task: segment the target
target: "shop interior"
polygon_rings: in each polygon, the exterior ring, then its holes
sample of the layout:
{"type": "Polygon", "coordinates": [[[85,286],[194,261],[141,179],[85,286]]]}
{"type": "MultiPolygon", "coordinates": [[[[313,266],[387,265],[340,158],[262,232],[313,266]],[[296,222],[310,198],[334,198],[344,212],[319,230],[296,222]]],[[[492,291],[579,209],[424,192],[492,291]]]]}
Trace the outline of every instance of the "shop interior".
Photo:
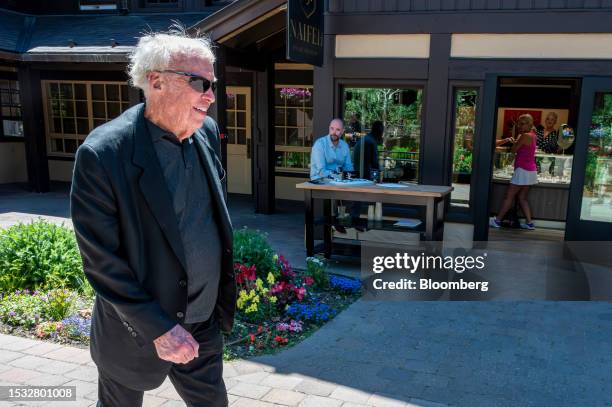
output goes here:
{"type": "Polygon", "coordinates": [[[566,220],[577,124],[580,89],[579,79],[545,78],[501,78],[498,87],[498,101],[495,137],[495,149],[489,210],[491,216],[496,215],[501,207],[507,189],[514,172],[514,155],[511,151],[512,141],[503,141],[517,137],[517,119],[524,114],[530,114],[534,120],[536,143],[535,159],[537,170],[537,183],[529,187],[528,200],[536,230],[522,230],[520,224],[526,221],[517,199],[502,221],[502,228],[490,230],[490,240],[526,239],[525,233],[529,233],[529,239],[555,240],[563,240],[566,220]]]}

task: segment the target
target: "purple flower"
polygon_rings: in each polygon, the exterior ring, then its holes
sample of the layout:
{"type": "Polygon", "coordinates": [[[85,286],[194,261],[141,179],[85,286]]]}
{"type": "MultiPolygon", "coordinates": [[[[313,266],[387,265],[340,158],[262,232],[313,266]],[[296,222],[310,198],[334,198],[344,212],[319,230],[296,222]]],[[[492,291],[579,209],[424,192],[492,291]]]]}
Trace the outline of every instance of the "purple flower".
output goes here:
{"type": "Polygon", "coordinates": [[[10,311],[9,314],[10,317],[14,317],[16,314],[16,312],[14,311],[10,311]]]}
{"type": "Polygon", "coordinates": [[[91,333],[91,320],[89,319],[83,318],[77,314],[76,314],[61,320],[62,331],[66,332],[69,336],[78,338],[89,337],[91,333]]]}
{"type": "Polygon", "coordinates": [[[303,323],[300,321],[291,320],[289,327],[289,330],[292,332],[301,332],[303,329],[303,323]]]}

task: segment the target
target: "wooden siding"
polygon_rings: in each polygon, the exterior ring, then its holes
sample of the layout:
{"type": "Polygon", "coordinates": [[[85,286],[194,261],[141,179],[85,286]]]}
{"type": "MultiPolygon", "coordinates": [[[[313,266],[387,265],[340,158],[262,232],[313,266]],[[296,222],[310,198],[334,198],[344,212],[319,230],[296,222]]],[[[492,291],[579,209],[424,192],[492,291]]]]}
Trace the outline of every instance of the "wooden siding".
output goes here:
{"type": "Polygon", "coordinates": [[[472,11],[524,10],[528,11],[537,10],[562,9],[579,10],[608,9],[612,8],[612,0],[328,0],[328,9],[329,13],[358,13],[387,12],[425,12],[472,11]]]}

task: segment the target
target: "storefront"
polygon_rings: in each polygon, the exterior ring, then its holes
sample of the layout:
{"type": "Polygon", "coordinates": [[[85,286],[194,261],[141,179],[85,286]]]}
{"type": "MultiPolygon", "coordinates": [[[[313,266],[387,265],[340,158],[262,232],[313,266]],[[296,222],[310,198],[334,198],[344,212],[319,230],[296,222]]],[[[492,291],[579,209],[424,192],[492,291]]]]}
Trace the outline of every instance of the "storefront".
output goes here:
{"type": "Polygon", "coordinates": [[[441,1],[328,1],[325,17],[325,59],[322,68],[293,64],[285,59],[286,2],[268,0],[257,2],[238,2],[198,24],[223,46],[226,87],[244,87],[251,94],[250,119],[246,136],[232,136],[230,117],[225,125],[229,134],[228,169],[230,184],[235,173],[244,180],[248,173],[234,167],[251,163],[252,189],[258,211],[272,212],[274,198],[294,198],[290,187],[306,179],[310,148],[317,137],[326,134],[330,118],[343,117],[348,141],[366,133],[375,119],[386,124],[385,139],[379,150],[385,180],[455,186],[448,204],[447,221],[464,226],[474,240],[489,239],[488,217],[496,213],[507,184],[511,160],[507,145],[496,146],[498,140],[511,131],[517,115],[531,113],[543,138],[549,139],[549,147],[537,149],[538,183],[528,195],[537,224],[559,238],[569,240],[612,240],[612,132],[612,95],[609,82],[612,75],[612,33],[607,23],[612,15],[612,3],[583,1],[537,2],[441,1]],[[248,144],[241,151],[231,145],[241,140],[248,144]],[[232,151],[240,151],[244,159],[231,158],[232,151]]]}
{"type": "MultiPolygon", "coordinates": [[[[326,134],[331,118],[343,117],[349,143],[366,134],[375,119],[385,122],[385,138],[379,148],[384,180],[453,186],[446,217],[464,237],[475,240],[512,236],[489,233],[488,218],[497,212],[513,167],[507,147],[496,142],[510,133],[518,114],[532,113],[544,141],[537,154],[539,184],[531,189],[529,198],[539,229],[560,240],[612,240],[611,127],[612,30],[607,23],[612,15],[611,1],[458,1],[330,0],[316,4],[325,4],[324,57],[322,68],[286,60],[287,0],[240,0],[203,12],[178,15],[192,29],[209,33],[217,45],[218,98],[213,111],[224,134],[223,159],[227,169],[229,192],[252,196],[256,212],[274,213],[276,199],[303,199],[295,185],[308,179],[311,146],[318,137],[326,134]]],[[[0,146],[0,182],[28,182],[35,191],[48,191],[49,181],[69,181],[75,150],[93,128],[141,100],[138,92],[128,87],[125,73],[126,57],[142,27],[167,28],[171,16],[166,14],[87,16],[71,17],[70,25],[62,15],[36,16],[31,32],[24,30],[26,14],[3,11],[0,15],[6,26],[23,28],[29,43],[13,38],[9,52],[0,53],[0,94],[2,98],[0,146]]],[[[386,208],[384,213],[393,215],[396,208],[386,208]]]]}

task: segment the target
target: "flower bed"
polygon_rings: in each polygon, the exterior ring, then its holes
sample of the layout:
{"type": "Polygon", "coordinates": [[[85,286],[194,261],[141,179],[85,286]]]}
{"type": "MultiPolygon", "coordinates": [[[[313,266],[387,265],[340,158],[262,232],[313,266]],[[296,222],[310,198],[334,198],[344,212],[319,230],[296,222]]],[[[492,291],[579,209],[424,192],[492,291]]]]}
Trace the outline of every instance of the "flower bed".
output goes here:
{"type": "Polygon", "coordinates": [[[276,350],[299,342],[328,321],[353,302],[361,292],[360,281],[338,276],[330,277],[326,270],[325,260],[315,257],[307,258],[307,270],[294,270],[284,257],[275,253],[266,242],[264,235],[252,230],[243,229],[235,232],[235,248],[234,265],[238,289],[237,314],[234,330],[226,337],[226,358],[243,357],[278,351],[276,350]],[[256,258],[254,251],[260,254],[256,258]]]}
{"type": "MultiPolygon", "coordinates": [[[[263,233],[242,228],[234,233],[234,265],[238,290],[236,322],[233,331],[225,337],[225,358],[246,357],[275,351],[299,342],[332,318],[358,298],[362,287],[358,280],[327,274],[325,260],[316,257],[308,258],[306,270],[294,270],[286,259],[271,248],[263,233]]],[[[17,225],[0,232],[0,275],[0,332],[49,340],[79,346],[88,346],[91,327],[91,311],[94,295],[81,270],[75,271],[75,255],[80,259],[74,236],[69,230],[41,221],[26,225],[17,225]],[[54,238],[60,239],[61,255],[53,248],[54,238]],[[46,273],[37,272],[37,264],[44,265],[46,273]],[[23,251],[36,260],[30,262],[23,251]],[[71,260],[67,265],[63,263],[67,258],[71,260]]]]}

